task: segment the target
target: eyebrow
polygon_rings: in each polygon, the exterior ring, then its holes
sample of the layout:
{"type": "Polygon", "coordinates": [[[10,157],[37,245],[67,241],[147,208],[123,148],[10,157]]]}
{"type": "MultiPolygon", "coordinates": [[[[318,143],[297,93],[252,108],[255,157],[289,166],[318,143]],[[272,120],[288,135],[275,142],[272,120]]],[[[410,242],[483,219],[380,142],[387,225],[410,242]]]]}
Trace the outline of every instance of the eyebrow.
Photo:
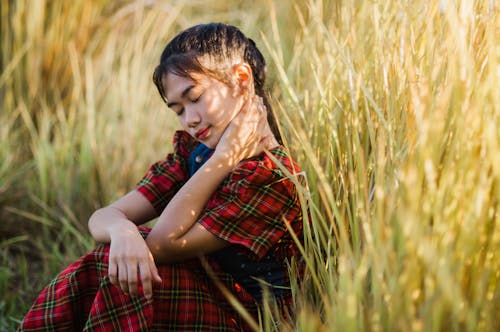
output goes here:
{"type": "MultiPolygon", "coordinates": [[[[196,86],[194,85],[188,85],[190,86],[186,87],[181,94],[181,98],[183,98],[196,86]]],[[[175,105],[179,103],[177,102],[170,102],[166,105],[170,108],[175,105]]]]}

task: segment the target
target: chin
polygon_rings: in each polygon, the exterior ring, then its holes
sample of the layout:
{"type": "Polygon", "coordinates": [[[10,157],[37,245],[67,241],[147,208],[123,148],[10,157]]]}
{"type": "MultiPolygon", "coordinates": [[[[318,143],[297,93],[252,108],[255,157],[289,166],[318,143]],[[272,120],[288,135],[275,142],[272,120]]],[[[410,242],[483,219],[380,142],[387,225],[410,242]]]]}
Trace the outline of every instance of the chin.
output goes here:
{"type": "Polygon", "coordinates": [[[202,143],[211,149],[215,149],[217,144],[218,143],[213,144],[208,142],[202,142],[202,143]]]}
{"type": "Polygon", "coordinates": [[[198,141],[202,143],[203,143],[203,144],[211,149],[215,149],[215,148],[217,145],[219,141],[219,139],[217,139],[214,143],[214,140],[210,139],[209,139],[205,141],[198,141]]]}

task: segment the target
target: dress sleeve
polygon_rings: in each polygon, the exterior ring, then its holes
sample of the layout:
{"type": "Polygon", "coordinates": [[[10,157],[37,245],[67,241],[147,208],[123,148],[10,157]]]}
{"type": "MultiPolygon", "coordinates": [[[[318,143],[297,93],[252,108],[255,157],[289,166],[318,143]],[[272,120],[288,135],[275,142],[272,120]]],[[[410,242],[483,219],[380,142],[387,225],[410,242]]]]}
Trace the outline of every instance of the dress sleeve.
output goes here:
{"type": "Polygon", "coordinates": [[[159,161],[150,166],[147,172],[144,176],[138,183],[136,189],[149,200],[159,215],[162,212],[170,200],[188,179],[188,172],[187,163],[190,152],[195,148],[196,144],[195,140],[186,132],[182,131],[177,131],[173,139],[174,151],[166,156],[165,159],[159,161]]]}
{"type": "Polygon", "coordinates": [[[250,251],[258,259],[263,258],[270,249],[288,233],[285,222],[291,223],[293,228],[300,219],[301,210],[295,187],[292,181],[284,176],[280,170],[268,166],[262,161],[251,161],[239,166],[222,184],[209,200],[203,213],[198,221],[209,231],[220,238],[234,244],[241,245],[250,251]]]}

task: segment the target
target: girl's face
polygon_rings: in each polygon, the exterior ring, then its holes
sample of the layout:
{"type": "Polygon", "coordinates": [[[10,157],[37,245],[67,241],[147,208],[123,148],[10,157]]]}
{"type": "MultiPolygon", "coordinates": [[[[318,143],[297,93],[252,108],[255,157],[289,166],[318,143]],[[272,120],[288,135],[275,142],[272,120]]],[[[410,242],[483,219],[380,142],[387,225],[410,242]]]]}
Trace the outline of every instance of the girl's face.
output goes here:
{"type": "Polygon", "coordinates": [[[184,130],[196,139],[211,148],[215,148],[226,128],[234,117],[242,107],[243,101],[242,95],[233,88],[222,82],[209,76],[202,74],[192,74],[193,79],[179,76],[172,73],[167,73],[163,80],[164,89],[168,103],[168,107],[176,113],[184,130]]]}

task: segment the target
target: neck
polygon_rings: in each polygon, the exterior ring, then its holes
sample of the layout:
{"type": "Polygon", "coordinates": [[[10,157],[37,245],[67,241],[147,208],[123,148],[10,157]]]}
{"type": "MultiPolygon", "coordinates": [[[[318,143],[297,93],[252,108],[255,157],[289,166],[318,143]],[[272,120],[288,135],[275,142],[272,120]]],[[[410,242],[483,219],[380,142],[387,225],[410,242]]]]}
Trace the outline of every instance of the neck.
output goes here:
{"type": "Polygon", "coordinates": [[[265,149],[270,150],[280,145],[275,136],[271,133],[267,135],[262,138],[261,142],[262,145],[265,149]]]}

